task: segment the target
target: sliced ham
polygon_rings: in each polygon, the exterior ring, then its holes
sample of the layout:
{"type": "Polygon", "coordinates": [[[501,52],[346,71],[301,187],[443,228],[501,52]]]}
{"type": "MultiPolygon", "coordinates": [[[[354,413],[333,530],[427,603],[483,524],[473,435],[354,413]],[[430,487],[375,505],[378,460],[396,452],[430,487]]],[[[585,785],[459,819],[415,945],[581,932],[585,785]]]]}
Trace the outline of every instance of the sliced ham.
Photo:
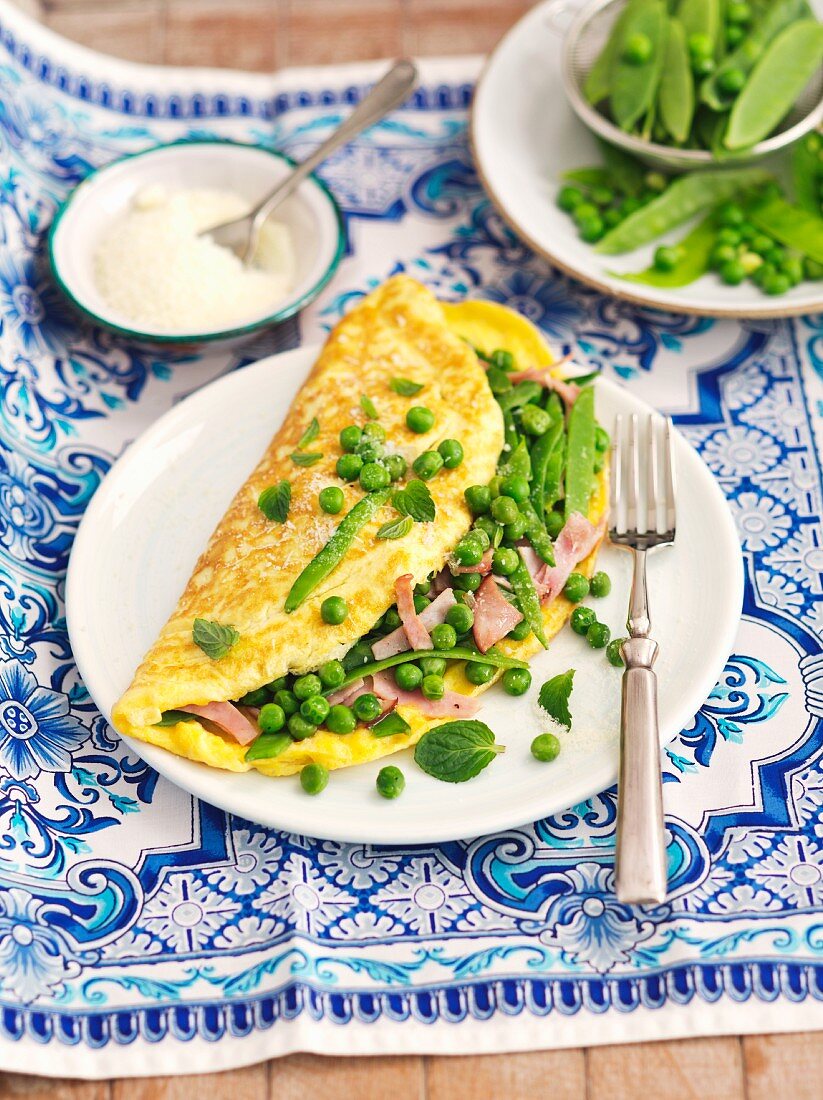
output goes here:
{"type": "Polygon", "coordinates": [[[522,613],[505,598],[493,577],[487,577],[477,590],[474,612],[473,635],[479,650],[484,653],[524,619],[522,613]]]}
{"type": "MultiPolygon", "coordinates": [[[[452,583],[451,579],[452,575],[448,567],[445,567],[433,577],[428,595],[431,600],[440,594],[450,588],[452,583]]],[[[425,617],[421,614],[421,618],[425,617]]]]}
{"type": "Polygon", "coordinates": [[[513,384],[527,380],[535,381],[557,393],[563,402],[567,410],[574,404],[580,392],[580,387],[573,382],[568,382],[556,377],[552,372],[559,364],[552,364],[545,367],[534,367],[510,374],[509,377],[513,384]]]}
{"type": "Polygon", "coordinates": [[[412,574],[405,574],[397,578],[395,585],[397,609],[410,647],[414,650],[431,649],[433,645],[427,629],[416,610],[414,604],[414,583],[412,574]]]}
{"type": "Polygon", "coordinates": [[[359,678],[347,686],[336,691],[327,697],[330,706],[341,704],[347,705],[361,694],[368,690],[365,686],[365,682],[363,678],[359,678]]]}
{"type": "Polygon", "coordinates": [[[394,697],[396,705],[414,707],[427,717],[434,718],[471,718],[477,713],[481,705],[478,700],[453,691],[446,691],[441,700],[430,700],[425,698],[420,690],[406,691],[398,688],[392,676],[386,672],[381,672],[374,675],[374,689],[382,698],[389,694],[394,697]]]}
{"type": "Polygon", "coordinates": [[[537,590],[538,595],[542,594],[543,588],[543,583],[542,578],[547,565],[543,560],[530,545],[523,543],[518,546],[518,550],[537,590]]]}
{"type": "Polygon", "coordinates": [[[467,566],[456,564],[450,566],[451,571],[454,575],[474,573],[485,575],[491,572],[492,568],[493,550],[489,549],[484,554],[481,562],[475,565],[467,566]]]}
{"type": "Polygon", "coordinates": [[[185,712],[193,714],[214,724],[242,745],[248,745],[259,735],[260,730],[241,709],[229,702],[213,702],[202,706],[190,705],[177,708],[185,712]]]}
{"type": "Polygon", "coordinates": [[[544,566],[540,576],[541,596],[544,602],[554,599],[562,590],[573,568],[594,550],[603,534],[606,522],[605,518],[596,527],[585,517],[578,513],[573,513],[567,520],[554,544],[555,567],[544,566]]]}
{"type": "MultiPolygon", "coordinates": [[[[456,601],[452,588],[444,589],[421,613],[418,617],[427,633],[436,626],[444,622],[449,609],[456,601]]],[[[411,645],[404,626],[401,626],[372,645],[372,652],[376,660],[381,660],[412,648],[432,648],[431,644],[425,647],[411,645]]]]}

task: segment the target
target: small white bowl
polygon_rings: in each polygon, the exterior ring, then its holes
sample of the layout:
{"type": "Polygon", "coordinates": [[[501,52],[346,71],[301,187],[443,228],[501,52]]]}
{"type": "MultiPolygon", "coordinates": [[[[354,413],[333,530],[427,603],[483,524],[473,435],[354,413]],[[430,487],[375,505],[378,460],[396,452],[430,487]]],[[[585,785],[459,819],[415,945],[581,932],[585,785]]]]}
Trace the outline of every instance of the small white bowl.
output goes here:
{"type": "Polygon", "coordinates": [[[75,188],[56,215],[49,234],[49,260],[56,283],[73,304],[90,319],[130,339],[173,345],[241,340],[296,313],[319,294],[335,272],[344,251],[345,235],[341,211],[325,184],[311,176],[277,209],[276,218],[287,225],[293,237],[297,268],[294,287],[270,314],[255,316],[235,327],[200,331],[144,329],[108,305],[94,283],[93,260],[98,243],[110,224],[125,211],[137,190],[156,183],[173,188],[213,188],[235,192],[255,204],[292,170],[293,162],[286,156],[259,147],[215,139],[177,142],[124,157],[93,172],[75,188]]]}

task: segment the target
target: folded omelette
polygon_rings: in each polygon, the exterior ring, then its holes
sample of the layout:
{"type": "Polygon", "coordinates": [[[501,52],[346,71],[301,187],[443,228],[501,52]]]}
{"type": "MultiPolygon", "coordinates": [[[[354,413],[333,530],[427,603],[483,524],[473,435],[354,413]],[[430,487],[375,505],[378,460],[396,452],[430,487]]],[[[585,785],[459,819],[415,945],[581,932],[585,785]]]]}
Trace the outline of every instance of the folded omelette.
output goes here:
{"type": "Polygon", "coordinates": [[[481,693],[511,665],[529,658],[560,629],[573,608],[561,593],[570,571],[590,574],[604,530],[606,461],[593,447],[593,414],[579,400],[578,429],[572,428],[573,407],[583,391],[554,377],[551,354],[536,329],[516,313],[489,303],[440,304],[428,290],[406,276],[394,277],[363,300],[334,328],[280,429],[216,528],[171,616],[112,712],[113,725],[122,733],[214,767],[281,776],[317,761],[332,770],[404,750],[447,717],[471,716],[481,693]],[[498,529],[471,491],[538,461],[546,482],[528,487],[540,514],[520,503],[531,527],[516,543],[518,571],[511,577],[495,574],[495,546],[506,531],[514,539],[525,520],[498,529]],[[466,660],[431,658],[445,665],[441,698],[427,698],[419,688],[398,686],[395,670],[414,653],[418,659],[436,651],[431,639],[458,603],[472,610],[473,626],[458,639],[455,654],[470,650],[471,664],[491,662],[487,683],[469,682],[466,660]],[[379,715],[348,720],[352,732],[339,732],[286,713],[301,704],[290,690],[300,678],[326,700],[308,710],[351,712],[359,695],[378,696],[379,715]],[[266,702],[284,701],[286,722],[279,737],[265,730],[266,702]],[[533,436],[517,435],[527,422],[555,444],[547,460],[537,460],[533,436]],[[330,512],[319,505],[321,491],[335,488],[339,508],[330,512]],[[387,470],[367,483],[358,463],[387,470]],[[575,472],[564,452],[577,430],[575,472]],[[563,512],[566,491],[580,499],[577,512],[563,512]],[[463,566],[454,555],[467,539],[474,542],[463,566]],[[581,454],[590,467],[588,483],[578,470],[581,454]],[[331,670],[328,677],[321,685],[312,674],[331,670]]]}

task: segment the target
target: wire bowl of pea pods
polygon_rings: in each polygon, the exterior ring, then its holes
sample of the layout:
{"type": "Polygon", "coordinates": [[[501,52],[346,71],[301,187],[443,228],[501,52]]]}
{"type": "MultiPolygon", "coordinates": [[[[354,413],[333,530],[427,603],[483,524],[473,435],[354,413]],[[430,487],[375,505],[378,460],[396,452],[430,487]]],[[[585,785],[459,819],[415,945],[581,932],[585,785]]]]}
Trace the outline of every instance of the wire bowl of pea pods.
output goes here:
{"type": "Polygon", "coordinates": [[[749,163],[783,150],[823,122],[823,27],[805,0],[601,0],[591,0],[569,25],[563,45],[563,78],[568,98],[578,117],[598,136],[655,168],[671,172],[749,163]]]}

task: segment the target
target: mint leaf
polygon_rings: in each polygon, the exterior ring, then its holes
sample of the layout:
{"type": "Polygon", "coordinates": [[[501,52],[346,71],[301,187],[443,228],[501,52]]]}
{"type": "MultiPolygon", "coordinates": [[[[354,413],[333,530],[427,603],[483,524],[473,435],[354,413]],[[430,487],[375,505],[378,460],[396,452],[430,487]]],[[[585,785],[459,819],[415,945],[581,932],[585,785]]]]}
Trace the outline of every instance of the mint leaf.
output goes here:
{"type": "Polygon", "coordinates": [[[411,728],[408,722],[400,715],[396,711],[392,711],[377,722],[372,728],[373,735],[377,737],[384,737],[398,734],[407,733],[411,728]]]}
{"type": "Polygon", "coordinates": [[[265,759],[272,759],[278,756],[294,742],[288,733],[263,733],[254,740],[244,756],[244,761],[249,762],[265,759]]]}
{"type": "Polygon", "coordinates": [[[262,491],[258,499],[258,506],[267,519],[282,523],[286,522],[291,502],[291,485],[286,479],[276,485],[268,487],[262,491]]]}
{"type": "Polygon", "coordinates": [[[323,453],[317,452],[293,452],[290,457],[294,464],[301,467],[308,467],[314,465],[324,457],[323,453]]]}
{"type": "Polygon", "coordinates": [[[405,378],[395,377],[390,380],[389,385],[392,391],[402,396],[413,396],[420,392],[425,386],[405,378]]]}
{"type": "Polygon", "coordinates": [[[487,766],[498,753],[505,751],[503,746],[496,745],[493,731],[485,724],[476,720],[458,720],[438,726],[424,734],[415,748],[414,760],[424,772],[441,781],[454,783],[467,781],[475,776],[487,766]]]}
{"type": "Polygon", "coordinates": [[[410,517],[417,522],[430,522],[435,519],[436,511],[435,505],[427,485],[422,480],[412,480],[405,488],[395,493],[393,500],[395,507],[403,514],[410,517]]]}
{"type": "Polygon", "coordinates": [[[320,427],[318,419],[314,417],[300,439],[297,445],[297,449],[301,450],[315,440],[319,434],[320,427]]]}
{"type": "Polygon", "coordinates": [[[207,656],[214,660],[222,659],[240,639],[240,634],[233,626],[198,618],[194,620],[192,635],[193,641],[207,656]]]}
{"type": "Polygon", "coordinates": [[[377,409],[372,400],[366,395],[362,395],[360,398],[360,406],[366,414],[369,419],[376,420],[379,416],[377,409]]]}
{"type": "Polygon", "coordinates": [[[166,727],[174,725],[180,722],[193,721],[197,720],[197,716],[184,711],[176,710],[173,709],[162,712],[161,719],[158,723],[154,723],[155,727],[166,727]]]}
{"type": "Polygon", "coordinates": [[[554,720],[567,729],[571,728],[572,720],[568,705],[568,701],[573,687],[573,679],[576,671],[572,669],[554,677],[543,684],[538,697],[539,704],[554,720]]]}
{"type": "Polygon", "coordinates": [[[385,523],[377,531],[375,537],[380,540],[393,539],[397,539],[405,536],[410,532],[414,524],[413,517],[406,515],[385,523]]]}

